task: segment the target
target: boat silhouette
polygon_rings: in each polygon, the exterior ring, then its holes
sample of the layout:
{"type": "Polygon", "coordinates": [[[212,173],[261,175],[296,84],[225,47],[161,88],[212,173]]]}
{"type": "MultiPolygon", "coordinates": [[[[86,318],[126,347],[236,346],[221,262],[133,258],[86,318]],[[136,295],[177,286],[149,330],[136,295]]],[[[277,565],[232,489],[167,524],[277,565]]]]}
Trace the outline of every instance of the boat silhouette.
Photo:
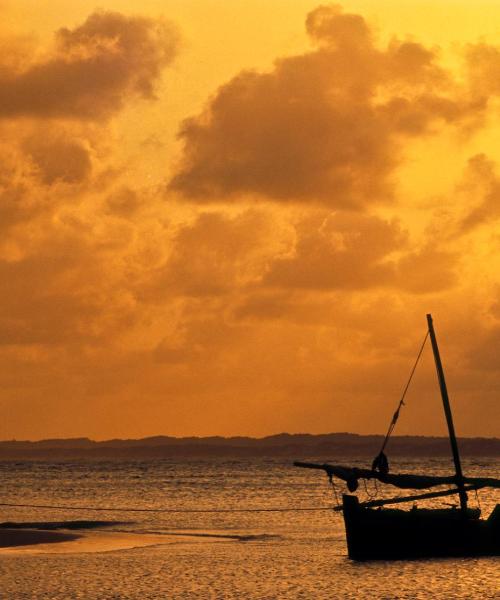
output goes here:
{"type": "Polygon", "coordinates": [[[343,480],[351,494],[343,494],[341,505],[332,509],[343,513],[349,559],[357,560],[373,560],[410,559],[438,557],[499,556],[500,552],[500,503],[496,506],[487,519],[481,519],[480,509],[468,507],[468,492],[487,487],[500,489],[500,480],[492,477],[467,477],[463,474],[444,373],[431,315],[427,314],[428,330],[402,398],[393,418],[381,450],[373,462],[371,469],[363,469],[341,465],[295,462],[296,467],[324,470],[332,482],[334,477],[343,480]],[[404,474],[391,474],[384,449],[397,421],[404,397],[428,336],[431,342],[446,420],[455,471],[453,475],[443,476],[404,474]],[[361,502],[355,494],[360,480],[372,480],[401,489],[421,490],[441,486],[453,486],[447,489],[399,497],[383,498],[361,502]],[[384,506],[442,497],[458,494],[461,507],[441,508],[422,508],[415,505],[408,511],[384,506]]]}

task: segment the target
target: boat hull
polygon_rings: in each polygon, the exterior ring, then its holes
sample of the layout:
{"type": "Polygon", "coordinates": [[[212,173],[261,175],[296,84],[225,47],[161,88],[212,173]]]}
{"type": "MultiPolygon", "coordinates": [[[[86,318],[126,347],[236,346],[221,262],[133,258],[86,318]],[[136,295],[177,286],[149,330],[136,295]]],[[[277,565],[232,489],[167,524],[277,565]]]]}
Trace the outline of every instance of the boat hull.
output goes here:
{"type": "Polygon", "coordinates": [[[408,511],[382,508],[376,509],[361,506],[356,496],[343,495],[343,509],[349,558],[356,560],[385,560],[439,557],[500,556],[500,504],[488,520],[479,519],[479,512],[469,510],[464,516],[459,509],[426,509],[414,508],[408,511]]]}

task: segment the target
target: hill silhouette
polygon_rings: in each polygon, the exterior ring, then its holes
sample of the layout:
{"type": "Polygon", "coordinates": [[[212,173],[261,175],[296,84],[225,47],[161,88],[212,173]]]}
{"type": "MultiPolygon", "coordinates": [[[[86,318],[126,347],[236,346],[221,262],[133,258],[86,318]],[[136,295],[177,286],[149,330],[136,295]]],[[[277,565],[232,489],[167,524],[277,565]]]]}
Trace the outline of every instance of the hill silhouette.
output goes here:
{"type": "MultiPolygon", "coordinates": [[[[37,441],[0,440],[0,460],[15,459],[58,459],[81,458],[125,459],[193,457],[318,457],[341,458],[345,456],[373,456],[379,451],[384,435],[361,435],[352,433],[298,434],[282,433],[260,438],[238,436],[234,437],[213,436],[209,437],[184,437],[156,436],[139,439],[113,439],[102,441],[95,441],[88,438],[48,439],[37,441]]],[[[393,436],[389,442],[388,453],[394,456],[447,456],[451,454],[448,437],[412,436],[393,436]]],[[[458,442],[462,456],[500,456],[500,438],[459,438],[458,442]]]]}

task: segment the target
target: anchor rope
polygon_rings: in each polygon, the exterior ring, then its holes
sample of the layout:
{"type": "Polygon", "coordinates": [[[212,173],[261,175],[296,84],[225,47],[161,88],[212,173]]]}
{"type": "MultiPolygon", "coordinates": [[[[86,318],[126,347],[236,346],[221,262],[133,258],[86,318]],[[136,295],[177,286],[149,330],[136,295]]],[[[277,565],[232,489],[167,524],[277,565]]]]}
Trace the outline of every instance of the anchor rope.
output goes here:
{"type": "Polygon", "coordinates": [[[72,506],[63,505],[28,504],[12,503],[1,502],[0,507],[36,508],[41,509],[72,510],[108,512],[139,512],[162,513],[241,513],[264,512],[291,512],[332,510],[332,506],[326,507],[296,507],[246,508],[236,508],[218,509],[214,508],[204,509],[155,508],[119,507],[72,506]]]}

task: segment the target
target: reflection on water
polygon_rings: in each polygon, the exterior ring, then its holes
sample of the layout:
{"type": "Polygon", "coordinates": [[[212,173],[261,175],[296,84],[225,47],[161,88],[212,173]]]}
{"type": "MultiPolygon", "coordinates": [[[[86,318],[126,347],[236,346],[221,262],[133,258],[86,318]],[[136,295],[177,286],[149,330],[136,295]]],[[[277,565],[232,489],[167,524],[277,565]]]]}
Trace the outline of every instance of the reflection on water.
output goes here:
{"type": "MultiPolygon", "coordinates": [[[[86,542],[68,542],[62,550],[45,547],[42,551],[0,555],[3,598],[385,598],[500,598],[499,559],[492,558],[356,564],[347,560],[341,515],[329,511],[307,512],[124,513],[81,511],[70,513],[58,510],[0,507],[0,521],[114,520],[119,522],[85,533],[86,542]]],[[[213,509],[330,506],[335,500],[323,474],[292,468],[290,460],[242,460],[170,460],[94,462],[0,462],[1,502],[107,507],[135,507],[190,510],[213,509]]],[[[450,473],[450,460],[393,460],[393,470],[412,472],[450,473]]],[[[499,476],[500,461],[486,458],[463,461],[466,474],[499,476]]],[[[492,491],[482,491],[479,498],[485,517],[498,499],[492,491]]],[[[367,460],[344,459],[346,463],[367,466],[367,460]]],[[[364,493],[376,492],[370,485],[364,493]]],[[[444,505],[437,498],[432,505],[444,505]]]]}

